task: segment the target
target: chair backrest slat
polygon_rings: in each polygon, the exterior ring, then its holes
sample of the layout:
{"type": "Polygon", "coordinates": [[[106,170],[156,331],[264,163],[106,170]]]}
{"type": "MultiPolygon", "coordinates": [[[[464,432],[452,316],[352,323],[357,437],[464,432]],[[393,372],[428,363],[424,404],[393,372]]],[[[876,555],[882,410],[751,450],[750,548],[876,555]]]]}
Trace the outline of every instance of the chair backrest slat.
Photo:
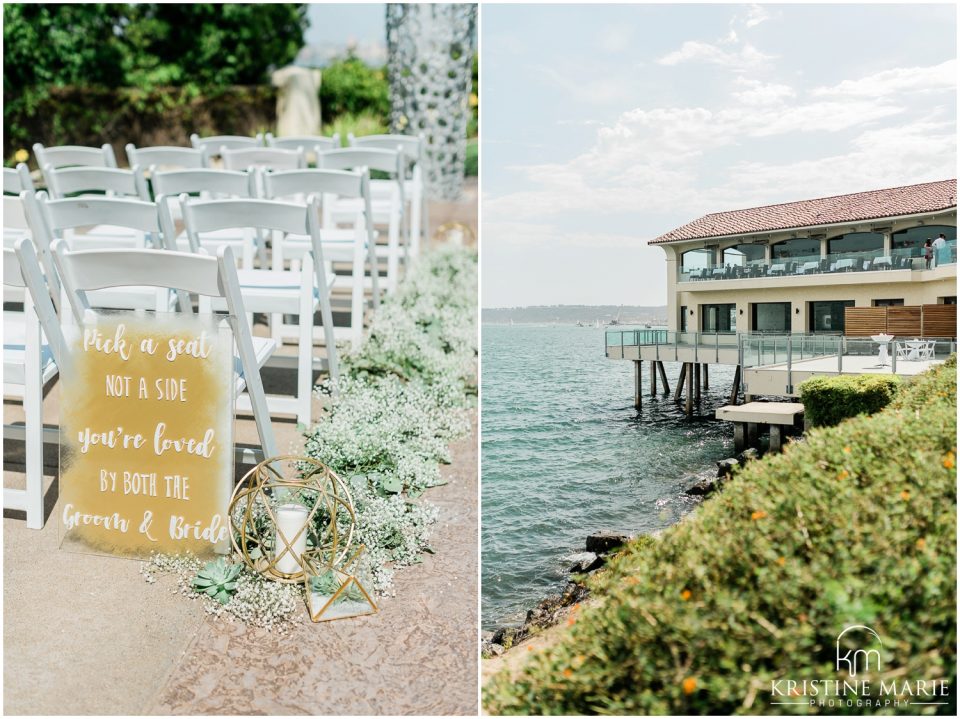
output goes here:
{"type": "Polygon", "coordinates": [[[49,230],[57,236],[64,230],[97,225],[108,225],[132,229],[142,232],[157,233],[163,230],[156,204],[146,201],[122,198],[70,198],[51,200],[41,197],[40,206],[45,214],[49,230]]]}
{"type": "Polygon", "coordinates": [[[263,173],[262,184],[266,199],[279,199],[301,195],[331,193],[342,197],[357,198],[362,196],[362,188],[364,175],[364,171],[315,169],[304,169],[263,173]]]}
{"type": "Polygon", "coordinates": [[[202,151],[192,147],[160,146],[138,148],[131,143],[126,145],[126,151],[128,162],[131,167],[136,166],[143,168],[170,168],[197,169],[203,167],[203,155],[202,151]]]}
{"type": "Polygon", "coordinates": [[[255,137],[228,135],[213,136],[202,138],[195,133],[190,136],[192,146],[202,152],[205,166],[207,166],[213,157],[219,156],[221,148],[234,149],[263,147],[263,135],[258,133],[255,137]]]}
{"type": "Polygon", "coordinates": [[[402,149],[408,161],[415,162],[421,162],[426,142],[422,135],[380,134],[356,137],[351,132],[348,136],[348,145],[352,147],[385,149],[390,150],[402,149]]]}
{"type": "Polygon", "coordinates": [[[18,163],[15,169],[5,167],[3,171],[4,179],[3,193],[8,194],[19,196],[20,192],[27,190],[33,191],[34,187],[27,164],[22,163],[18,163]]]}
{"type": "Polygon", "coordinates": [[[402,177],[404,155],[402,151],[385,149],[346,148],[321,153],[318,158],[318,167],[322,169],[331,169],[344,170],[365,168],[389,173],[395,177],[402,177]]]}
{"type": "Polygon", "coordinates": [[[305,151],[314,151],[318,148],[322,151],[337,149],[341,148],[341,139],[339,133],[336,133],[330,137],[326,137],[317,135],[274,137],[269,131],[265,137],[267,146],[272,147],[295,150],[302,147],[305,151]]]}
{"type": "Polygon", "coordinates": [[[245,170],[252,166],[280,170],[302,169],[306,167],[305,154],[300,148],[292,149],[270,148],[251,148],[231,149],[223,147],[220,153],[223,160],[224,168],[228,170],[245,170]]]}
{"type": "Polygon", "coordinates": [[[138,167],[130,170],[113,168],[93,167],[74,167],[58,169],[48,165],[44,167],[44,175],[48,183],[48,189],[52,197],[61,198],[69,194],[81,192],[106,192],[138,198],[145,201],[149,201],[149,194],[138,167]]]}
{"type": "Polygon", "coordinates": [[[39,142],[33,145],[34,154],[38,165],[41,169],[50,164],[55,169],[72,166],[104,167],[116,168],[117,164],[115,155],[111,145],[105,144],[98,148],[81,146],[64,146],[46,147],[39,142]]]}
{"type": "Polygon", "coordinates": [[[265,230],[276,230],[291,234],[305,234],[309,233],[307,207],[293,203],[266,200],[228,199],[229,200],[188,201],[183,208],[184,222],[190,235],[227,229],[242,228],[253,228],[265,230]]]}
{"type": "Polygon", "coordinates": [[[222,170],[209,168],[155,172],[151,169],[151,179],[157,200],[162,196],[176,196],[183,193],[197,193],[201,192],[240,197],[254,197],[254,189],[251,175],[244,171],[222,170]]]}
{"type": "Polygon", "coordinates": [[[38,260],[34,245],[29,239],[24,238],[17,241],[14,249],[4,248],[4,286],[25,287],[28,291],[33,308],[46,336],[48,345],[58,366],[63,368],[65,358],[61,355],[64,344],[61,326],[38,260]]]}

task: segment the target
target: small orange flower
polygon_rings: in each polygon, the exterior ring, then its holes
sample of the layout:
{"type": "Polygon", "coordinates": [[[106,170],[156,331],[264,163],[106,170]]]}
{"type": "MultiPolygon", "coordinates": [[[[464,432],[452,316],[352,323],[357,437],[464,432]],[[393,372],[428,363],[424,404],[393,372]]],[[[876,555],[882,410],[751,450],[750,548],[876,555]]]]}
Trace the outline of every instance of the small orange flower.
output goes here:
{"type": "Polygon", "coordinates": [[[580,607],[580,603],[576,603],[572,605],[570,610],[572,614],[578,611],[580,607]]]}
{"type": "Polygon", "coordinates": [[[926,546],[926,542],[924,538],[920,538],[916,541],[916,545],[917,549],[923,550],[926,546]]]}
{"type": "Polygon", "coordinates": [[[572,626],[576,623],[576,618],[573,616],[569,616],[567,620],[567,626],[572,626]]]}
{"type": "Polygon", "coordinates": [[[686,677],[682,683],[682,687],[684,694],[689,695],[693,693],[696,689],[697,685],[697,681],[695,677],[686,677]]]}
{"type": "Polygon", "coordinates": [[[784,566],[786,562],[786,557],[782,556],[777,559],[777,563],[781,566],[784,566]]]}
{"type": "Polygon", "coordinates": [[[692,592],[688,589],[684,589],[680,594],[681,599],[684,601],[688,601],[691,597],[692,596],[692,592]]]}
{"type": "Polygon", "coordinates": [[[901,499],[905,501],[909,501],[910,497],[910,494],[908,490],[903,490],[900,494],[901,499]]]}
{"type": "Polygon", "coordinates": [[[568,667],[563,670],[562,675],[566,678],[571,678],[573,675],[573,671],[572,669],[568,667]]]}
{"type": "Polygon", "coordinates": [[[629,576],[624,579],[624,583],[631,585],[635,585],[640,583],[640,578],[635,576],[629,576]]]}
{"type": "Polygon", "coordinates": [[[850,475],[849,471],[845,469],[843,469],[838,475],[838,480],[843,480],[849,477],[850,475]]]}
{"type": "Polygon", "coordinates": [[[530,652],[531,652],[535,649],[533,648],[535,647],[527,645],[527,651],[530,652]]]}
{"type": "Polygon", "coordinates": [[[844,446],[843,448],[843,452],[846,454],[850,454],[851,452],[851,447],[849,446],[844,446]]]}
{"type": "Polygon", "coordinates": [[[945,468],[950,469],[954,468],[955,464],[955,460],[953,452],[948,452],[943,458],[942,463],[945,468]]]}
{"type": "Polygon", "coordinates": [[[806,623],[808,616],[804,613],[800,613],[798,616],[798,620],[802,623],[806,623]]]}
{"type": "Polygon", "coordinates": [[[762,510],[756,510],[751,515],[751,519],[755,521],[767,517],[767,513],[762,510]]]}

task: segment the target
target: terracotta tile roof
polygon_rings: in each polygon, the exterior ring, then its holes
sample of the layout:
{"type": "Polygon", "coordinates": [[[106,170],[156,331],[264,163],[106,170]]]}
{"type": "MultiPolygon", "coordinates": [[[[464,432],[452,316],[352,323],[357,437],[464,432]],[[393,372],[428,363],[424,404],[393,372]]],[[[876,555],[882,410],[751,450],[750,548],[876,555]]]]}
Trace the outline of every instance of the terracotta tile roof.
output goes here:
{"type": "Polygon", "coordinates": [[[657,244],[683,240],[700,239],[847,222],[854,222],[943,210],[956,207],[957,179],[947,180],[760,207],[709,214],[660,236],[648,244],[657,244]]]}

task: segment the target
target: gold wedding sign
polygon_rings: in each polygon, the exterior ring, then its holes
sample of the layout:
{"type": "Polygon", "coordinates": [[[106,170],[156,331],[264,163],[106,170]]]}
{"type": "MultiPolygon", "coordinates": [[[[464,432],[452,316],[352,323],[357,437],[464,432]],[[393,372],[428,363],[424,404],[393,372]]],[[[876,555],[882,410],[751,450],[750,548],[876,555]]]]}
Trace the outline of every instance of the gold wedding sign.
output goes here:
{"type": "Polygon", "coordinates": [[[65,333],[70,360],[62,379],[60,528],[63,548],[141,558],[153,553],[192,553],[203,556],[230,551],[229,522],[227,510],[232,484],[233,458],[232,424],[234,387],[233,339],[225,321],[186,315],[129,313],[95,315],[89,312],[84,322],[65,333]]]}

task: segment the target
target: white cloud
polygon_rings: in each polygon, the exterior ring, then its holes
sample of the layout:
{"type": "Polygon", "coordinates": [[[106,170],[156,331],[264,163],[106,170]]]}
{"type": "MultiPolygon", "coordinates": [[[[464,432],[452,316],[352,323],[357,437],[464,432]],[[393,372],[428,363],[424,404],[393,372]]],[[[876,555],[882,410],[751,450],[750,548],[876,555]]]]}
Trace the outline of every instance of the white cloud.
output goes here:
{"type": "Polygon", "coordinates": [[[786,85],[773,83],[764,83],[758,80],[744,78],[743,76],[738,76],[736,80],[737,84],[747,89],[732,93],[734,97],[742,103],[748,105],[768,105],[781,103],[796,96],[796,91],[791,87],[786,85]]]}
{"type": "Polygon", "coordinates": [[[764,7],[754,4],[749,7],[747,17],[744,23],[747,28],[751,28],[761,24],[770,18],[770,15],[764,7]]]}
{"type": "Polygon", "coordinates": [[[814,96],[837,96],[873,98],[911,92],[956,91],[957,83],[957,61],[952,59],[937,65],[924,67],[898,68],[887,70],[856,80],[845,80],[836,85],[820,87],[811,90],[814,96]]]}
{"type": "Polygon", "coordinates": [[[742,70],[759,67],[773,60],[775,56],[765,54],[749,44],[744,44],[738,51],[726,51],[713,44],[692,40],[683,42],[679,50],[668,53],[657,60],[658,64],[666,66],[674,66],[688,62],[703,62],[731,68],[737,70],[742,70]]]}

